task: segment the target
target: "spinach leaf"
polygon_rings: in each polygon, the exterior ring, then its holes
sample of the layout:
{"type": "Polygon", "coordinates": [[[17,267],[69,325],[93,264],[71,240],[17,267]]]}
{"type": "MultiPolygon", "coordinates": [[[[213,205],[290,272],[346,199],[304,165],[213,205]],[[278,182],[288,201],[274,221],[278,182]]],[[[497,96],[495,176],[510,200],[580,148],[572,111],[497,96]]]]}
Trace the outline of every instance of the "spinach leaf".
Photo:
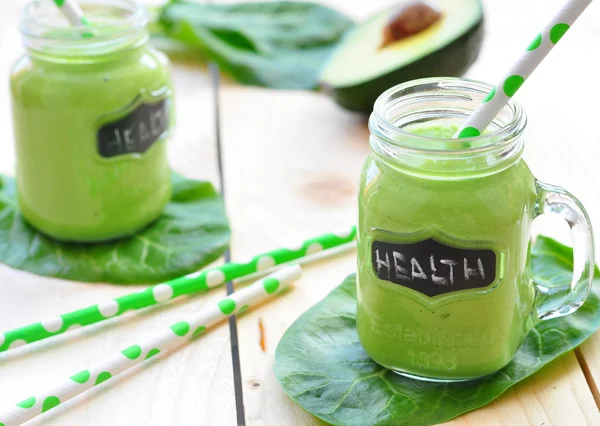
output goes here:
{"type": "Polygon", "coordinates": [[[154,31],[156,35],[173,39],[196,49],[218,64],[222,71],[241,83],[281,89],[316,89],[320,71],[331,54],[341,36],[353,23],[349,18],[325,6],[313,3],[289,1],[256,2],[233,4],[202,4],[178,0],[173,0],[161,9],[158,23],[162,26],[154,31]]]}
{"type": "MultiPolygon", "coordinates": [[[[305,410],[334,425],[429,425],[443,422],[491,402],[512,386],[536,372],[553,360],[576,347],[600,328],[600,274],[597,270],[593,290],[584,305],[572,315],[539,323],[528,335],[512,362],[498,372],[478,381],[448,384],[417,381],[397,375],[373,362],[362,349],[356,331],[356,296],[355,275],[350,276],[322,301],[302,315],[285,333],[277,348],[275,374],[284,391],[305,410]]],[[[572,250],[546,237],[539,237],[532,250],[532,265],[534,277],[557,286],[568,285],[571,277],[572,261],[572,250]]]]}
{"type": "Polygon", "coordinates": [[[193,272],[218,259],[224,252],[229,242],[230,232],[221,197],[209,182],[191,180],[173,174],[173,196],[161,216],[151,225],[131,238],[100,244],[79,244],[58,242],[35,230],[23,220],[18,209],[14,179],[0,175],[0,261],[12,267],[40,275],[87,282],[108,282],[118,284],[157,283],[193,272]]]}

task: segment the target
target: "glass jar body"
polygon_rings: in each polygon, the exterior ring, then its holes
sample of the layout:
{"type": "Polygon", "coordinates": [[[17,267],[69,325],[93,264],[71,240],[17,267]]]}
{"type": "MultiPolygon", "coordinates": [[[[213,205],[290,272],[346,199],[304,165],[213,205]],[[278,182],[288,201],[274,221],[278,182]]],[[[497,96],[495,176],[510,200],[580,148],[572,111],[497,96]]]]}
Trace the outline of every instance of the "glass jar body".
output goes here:
{"type": "Polygon", "coordinates": [[[72,53],[67,44],[48,53],[50,49],[29,50],[14,66],[10,79],[17,165],[16,173],[20,208],[25,219],[35,227],[54,238],[71,241],[102,241],[129,235],[149,224],[159,216],[169,199],[171,191],[166,146],[172,120],[172,85],[168,61],[164,55],[147,46],[145,37],[138,34],[130,43],[94,54],[94,41],[90,42],[90,48],[84,56],[72,53]]]}
{"type": "Polygon", "coordinates": [[[403,84],[385,93],[378,101],[370,121],[372,151],[363,168],[359,195],[357,304],[357,331],[364,349],[378,363],[399,373],[428,380],[453,381],[475,379],[498,371],[511,361],[532,326],[536,291],[530,272],[530,234],[538,199],[536,180],[521,157],[526,119],[517,105],[508,105],[492,125],[492,133],[467,140],[451,140],[458,125],[492,88],[486,85],[461,79],[429,79],[403,84]]]}
{"type": "MultiPolygon", "coordinates": [[[[529,239],[536,197],[535,181],[524,161],[520,160],[507,169],[487,176],[448,181],[407,174],[371,156],[364,166],[360,190],[358,231],[359,235],[358,296],[357,329],[361,342],[369,355],[378,363],[396,371],[427,378],[450,380],[472,379],[494,373],[511,361],[532,325],[531,315],[534,299],[534,287],[531,281],[529,266],[529,239]],[[498,279],[489,286],[453,292],[431,297],[389,281],[380,279],[373,270],[372,247],[374,241],[409,243],[421,241],[431,238],[447,246],[470,249],[482,248],[494,250],[498,256],[498,279]]],[[[431,260],[431,253],[416,258],[417,264],[405,257],[406,263],[397,260],[396,265],[407,270],[410,275],[436,276],[450,286],[450,266],[442,263],[446,257],[456,263],[452,272],[456,281],[464,277],[464,264],[451,256],[439,256],[431,260]]],[[[391,265],[395,268],[392,254],[391,265]]]]}

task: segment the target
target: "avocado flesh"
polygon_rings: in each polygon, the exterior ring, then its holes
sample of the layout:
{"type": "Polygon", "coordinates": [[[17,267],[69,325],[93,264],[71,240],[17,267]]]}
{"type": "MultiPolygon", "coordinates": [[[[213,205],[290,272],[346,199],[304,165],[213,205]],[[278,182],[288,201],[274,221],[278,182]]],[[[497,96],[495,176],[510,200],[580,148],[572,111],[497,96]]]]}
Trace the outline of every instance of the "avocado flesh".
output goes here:
{"type": "Polygon", "coordinates": [[[381,93],[391,87],[404,82],[420,78],[442,76],[461,76],[475,60],[481,47],[483,36],[483,12],[480,0],[438,0],[434,3],[442,12],[442,18],[424,31],[381,48],[384,29],[397,7],[385,11],[358,26],[348,35],[324,69],[321,75],[321,86],[341,106],[352,111],[367,113],[371,112],[374,102],[381,93]]]}

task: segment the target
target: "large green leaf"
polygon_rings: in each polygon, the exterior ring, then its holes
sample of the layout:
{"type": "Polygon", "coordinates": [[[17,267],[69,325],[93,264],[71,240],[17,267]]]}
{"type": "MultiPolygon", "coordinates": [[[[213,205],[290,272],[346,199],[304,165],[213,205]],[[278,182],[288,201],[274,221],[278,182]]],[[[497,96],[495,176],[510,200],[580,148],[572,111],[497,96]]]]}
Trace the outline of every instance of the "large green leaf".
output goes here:
{"type": "Polygon", "coordinates": [[[159,27],[155,26],[154,34],[181,42],[197,50],[219,65],[222,71],[241,83],[283,89],[311,89],[316,87],[319,73],[341,36],[353,24],[349,18],[325,6],[313,3],[289,1],[256,2],[233,4],[214,4],[179,1],[171,1],[160,12],[159,27]]]}
{"type": "MultiPolygon", "coordinates": [[[[572,315],[539,323],[528,335],[513,361],[500,371],[479,381],[448,384],[424,382],[402,377],[374,363],[366,354],[359,343],[355,325],[356,297],[355,275],[350,276],[323,300],[300,317],[285,333],[277,348],[275,374],[285,392],[304,409],[318,417],[335,425],[412,425],[432,425],[449,420],[461,414],[480,407],[495,399],[513,385],[531,375],[556,358],[576,347],[600,328],[600,274],[596,273],[593,290],[584,305],[572,315]]],[[[540,237],[533,248],[533,271],[536,279],[543,279],[545,284],[562,287],[570,282],[572,265],[572,250],[548,238],[540,237]]]]}
{"type": "Polygon", "coordinates": [[[0,261],[12,267],[40,275],[89,282],[107,282],[119,284],[146,283],[160,282],[193,272],[219,258],[225,250],[229,242],[230,232],[221,197],[209,182],[190,180],[173,174],[173,194],[161,217],[140,233],[130,238],[103,244],[78,244],[58,242],[40,233],[27,224],[20,215],[16,199],[16,187],[14,179],[0,175],[0,261]]]}

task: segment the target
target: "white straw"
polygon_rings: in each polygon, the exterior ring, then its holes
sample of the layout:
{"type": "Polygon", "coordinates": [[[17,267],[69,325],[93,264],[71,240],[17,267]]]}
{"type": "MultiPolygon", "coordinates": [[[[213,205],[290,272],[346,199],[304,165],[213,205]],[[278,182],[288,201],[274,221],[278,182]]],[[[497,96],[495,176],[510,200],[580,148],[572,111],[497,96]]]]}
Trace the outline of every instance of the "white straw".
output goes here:
{"type": "Polygon", "coordinates": [[[214,305],[203,309],[195,315],[172,325],[145,342],[139,342],[87,370],[83,370],[44,392],[31,396],[17,404],[0,411],[0,426],[17,426],[110,379],[120,373],[137,365],[162,352],[187,343],[193,338],[202,334],[207,328],[220,322],[232,315],[243,312],[251,306],[258,304],[275,295],[280,293],[301,277],[301,267],[295,265],[280,270],[233,294],[214,305]]]}
{"type": "Polygon", "coordinates": [[[593,0],[569,0],[547,24],[541,32],[535,37],[521,57],[508,71],[486,98],[470,116],[454,136],[456,138],[463,138],[479,136],[488,126],[543,60],[570,27],[593,0]]]}
{"type": "Polygon", "coordinates": [[[65,16],[72,26],[88,26],[89,24],[87,20],[84,15],[82,10],[78,3],[74,0],[53,0],[65,16]]]}

